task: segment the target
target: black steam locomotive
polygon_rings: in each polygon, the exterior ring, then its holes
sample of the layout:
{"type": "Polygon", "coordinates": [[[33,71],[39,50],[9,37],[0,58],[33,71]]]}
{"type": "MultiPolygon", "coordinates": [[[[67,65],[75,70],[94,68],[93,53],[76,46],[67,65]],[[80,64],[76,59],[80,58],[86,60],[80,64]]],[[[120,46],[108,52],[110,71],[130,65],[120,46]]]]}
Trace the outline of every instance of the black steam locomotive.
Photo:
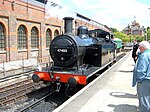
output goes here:
{"type": "Polygon", "coordinates": [[[73,22],[73,18],[69,17],[65,17],[67,18],[64,18],[65,22],[65,33],[54,38],[50,44],[50,54],[53,61],[52,66],[48,67],[46,71],[35,71],[33,76],[32,77],[33,81],[37,82],[37,81],[41,80],[46,81],[55,82],[56,85],[66,84],[70,87],[74,87],[77,85],[85,85],[88,83],[87,81],[89,77],[90,77],[102,69],[110,64],[114,61],[116,57],[115,52],[116,48],[116,44],[111,40],[111,36],[113,36],[108,32],[104,31],[100,29],[90,30],[90,32],[86,26],[80,26],[77,30],[77,35],[73,34],[72,32],[73,22]]]}

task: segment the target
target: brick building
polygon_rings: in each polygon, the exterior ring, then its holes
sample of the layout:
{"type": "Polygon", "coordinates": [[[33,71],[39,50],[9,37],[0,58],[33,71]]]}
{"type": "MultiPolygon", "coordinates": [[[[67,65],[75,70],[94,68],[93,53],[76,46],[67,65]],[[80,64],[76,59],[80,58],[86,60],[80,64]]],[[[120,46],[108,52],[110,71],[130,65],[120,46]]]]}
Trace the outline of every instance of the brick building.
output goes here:
{"type": "Polygon", "coordinates": [[[138,35],[144,37],[144,29],[143,25],[142,28],[138,22],[135,21],[137,20],[135,20],[130,24],[132,25],[129,25],[125,28],[123,30],[124,33],[129,35],[130,34],[134,36],[138,35]]]}
{"type": "MultiPolygon", "coordinates": [[[[45,16],[46,12],[45,8],[45,4],[38,1],[32,0],[0,0],[0,63],[5,62],[18,60],[34,58],[38,59],[38,61],[43,62],[48,62],[50,58],[49,51],[49,45],[51,40],[56,36],[62,33],[63,29],[63,20],[57,17],[52,17],[46,18],[45,16]]],[[[79,14],[76,14],[77,17],[74,21],[74,31],[75,33],[77,27],[81,25],[85,25],[90,29],[101,28],[99,29],[107,30],[103,25],[84,16],[79,14]]]]}

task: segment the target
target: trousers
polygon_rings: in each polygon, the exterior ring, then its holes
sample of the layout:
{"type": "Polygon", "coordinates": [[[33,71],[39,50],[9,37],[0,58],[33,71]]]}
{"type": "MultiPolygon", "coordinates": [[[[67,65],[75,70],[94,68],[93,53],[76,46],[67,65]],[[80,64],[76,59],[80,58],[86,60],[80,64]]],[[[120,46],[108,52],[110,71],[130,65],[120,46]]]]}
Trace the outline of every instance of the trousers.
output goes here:
{"type": "Polygon", "coordinates": [[[139,102],[139,108],[140,112],[150,112],[150,80],[143,80],[142,82],[137,84],[137,90],[139,102]]]}

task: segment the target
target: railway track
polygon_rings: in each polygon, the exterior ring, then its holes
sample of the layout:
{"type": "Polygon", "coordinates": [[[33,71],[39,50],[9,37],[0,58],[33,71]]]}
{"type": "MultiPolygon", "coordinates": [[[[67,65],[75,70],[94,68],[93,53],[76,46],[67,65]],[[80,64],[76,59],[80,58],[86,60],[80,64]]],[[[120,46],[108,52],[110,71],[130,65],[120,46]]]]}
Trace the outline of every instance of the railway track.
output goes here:
{"type": "MultiPolygon", "coordinates": [[[[34,108],[41,105],[45,105],[46,101],[50,96],[56,92],[57,91],[52,91],[54,92],[51,92],[48,94],[39,99],[28,105],[22,108],[17,109],[15,112],[26,112],[32,110],[34,110],[34,108]]],[[[55,106],[56,108],[57,104],[55,102],[49,101],[49,106],[51,107],[55,106]]]]}
{"type": "MultiPolygon", "coordinates": [[[[27,94],[35,91],[43,87],[46,87],[46,85],[42,83],[44,82],[35,83],[31,80],[30,75],[30,73],[26,73],[26,74],[9,78],[10,79],[6,79],[0,80],[1,83],[3,83],[1,87],[0,85],[0,108],[8,105],[15,102],[20,101],[23,99],[27,99],[27,94]],[[9,83],[10,81],[8,80],[13,80],[15,81],[11,81],[11,84],[9,83]]],[[[49,105],[47,106],[48,108],[50,104],[51,111],[52,109],[53,111],[55,107],[56,108],[57,104],[58,106],[60,105],[55,103],[52,101],[45,102],[45,98],[46,99],[54,92],[50,93],[40,99],[35,99],[31,104],[30,102],[27,106],[23,106],[25,107],[20,109],[20,107],[19,107],[16,112],[26,112],[32,110],[32,109],[37,107],[38,108],[44,108],[43,106],[39,107],[39,105],[49,105]]],[[[120,53],[117,58],[117,61],[125,55],[127,53],[120,53]]],[[[58,100],[61,98],[55,98],[58,100]]],[[[42,110],[41,112],[43,112],[42,110]]]]}
{"type": "Polygon", "coordinates": [[[2,80],[0,81],[4,83],[2,84],[1,82],[0,91],[0,107],[2,107],[10,104],[15,102],[26,98],[27,96],[26,94],[45,86],[42,82],[36,83],[33,82],[29,76],[23,75],[25,76],[21,75],[20,77],[10,79],[9,81],[7,78],[7,81],[2,80]]]}

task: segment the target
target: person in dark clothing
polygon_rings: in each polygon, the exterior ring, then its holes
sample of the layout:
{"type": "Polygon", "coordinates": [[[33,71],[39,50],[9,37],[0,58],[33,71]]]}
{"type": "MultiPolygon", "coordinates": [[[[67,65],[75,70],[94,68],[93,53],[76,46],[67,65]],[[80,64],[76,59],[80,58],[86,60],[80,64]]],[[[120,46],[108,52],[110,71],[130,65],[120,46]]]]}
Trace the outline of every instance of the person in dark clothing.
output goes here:
{"type": "Polygon", "coordinates": [[[133,45],[132,53],[132,57],[135,63],[136,63],[137,59],[137,54],[138,44],[136,40],[134,40],[133,45]]]}

